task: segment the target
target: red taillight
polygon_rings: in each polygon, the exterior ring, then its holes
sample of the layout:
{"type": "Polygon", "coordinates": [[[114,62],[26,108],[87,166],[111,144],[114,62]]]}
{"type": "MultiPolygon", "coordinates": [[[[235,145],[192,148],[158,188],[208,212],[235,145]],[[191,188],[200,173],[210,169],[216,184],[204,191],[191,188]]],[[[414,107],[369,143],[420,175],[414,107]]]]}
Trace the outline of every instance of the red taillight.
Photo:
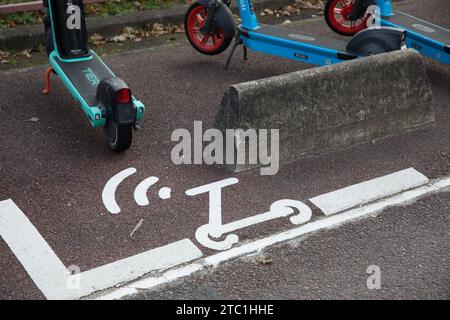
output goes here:
{"type": "Polygon", "coordinates": [[[116,92],[116,102],[119,104],[126,104],[131,102],[131,90],[129,89],[122,89],[116,92]]]}

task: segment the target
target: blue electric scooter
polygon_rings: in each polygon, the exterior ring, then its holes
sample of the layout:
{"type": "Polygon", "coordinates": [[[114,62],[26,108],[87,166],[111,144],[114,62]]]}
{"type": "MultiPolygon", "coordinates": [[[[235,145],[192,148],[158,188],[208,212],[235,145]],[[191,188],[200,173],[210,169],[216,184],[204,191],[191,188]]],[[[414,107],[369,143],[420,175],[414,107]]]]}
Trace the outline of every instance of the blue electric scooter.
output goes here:
{"type": "Polygon", "coordinates": [[[366,29],[355,35],[349,42],[320,36],[313,36],[277,26],[259,24],[252,2],[248,0],[238,0],[238,8],[242,23],[236,27],[229,6],[231,0],[199,0],[190,6],[185,16],[185,33],[191,45],[199,52],[209,55],[216,55],[226,50],[237,33],[236,41],[227,61],[227,67],[236,48],[239,44],[244,44],[244,57],[247,58],[247,48],[266,53],[317,65],[327,65],[357,58],[401,49],[404,43],[404,32],[395,28],[366,29]]]}
{"type": "Polygon", "coordinates": [[[44,0],[44,22],[46,38],[46,46],[50,64],[45,75],[45,85],[44,94],[48,94],[50,90],[50,77],[52,73],[58,75],[73,96],[80,104],[93,127],[104,127],[106,140],[112,151],[121,152],[131,147],[133,130],[137,126],[137,122],[143,119],[145,110],[144,105],[131,95],[131,91],[124,81],[117,77],[113,73],[88,45],[88,41],[83,4],[83,0],[44,0]]]}
{"type": "Polygon", "coordinates": [[[368,10],[370,6],[374,5],[378,6],[380,22],[381,26],[386,26],[398,28],[406,30],[406,46],[417,50],[423,55],[431,58],[446,64],[450,64],[450,30],[402,12],[392,10],[391,0],[328,0],[325,7],[324,15],[329,26],[336,32],[344,35],[351,36],[367,27],[367,21],[371,14],[368,10]]]}

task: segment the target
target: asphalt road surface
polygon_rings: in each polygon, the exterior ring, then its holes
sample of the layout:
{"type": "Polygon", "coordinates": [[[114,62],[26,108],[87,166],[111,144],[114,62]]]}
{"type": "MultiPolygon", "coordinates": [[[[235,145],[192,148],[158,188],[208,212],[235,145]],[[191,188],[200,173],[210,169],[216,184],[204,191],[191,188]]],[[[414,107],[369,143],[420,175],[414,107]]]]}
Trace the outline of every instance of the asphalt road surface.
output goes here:
{"type": "MultiPolygon", "coordinates": [[[[112,153],[104,143],[102,131],[93,129],[65,88],[55,79],[51,96],[41,95],[45,66],[0,73],[0,147],[0,200],[12,199],[27,216],[66,266],[77,265],[84,271],[185,238],[195,241],[195,229],[207,222],[208,196],[189,197],[184,194],[187,189],[230,177],[225,169],[203,165],[176,166],[171,162],[170,153],[175,143],[170,141],[172,131],[177,128],[193,129],[194,120],[202,121],[205,129],[211,127],[224,92],[228,85],[312,67],[304,64],[251,52],[248,61],[243,61],[240,48],[228,72],[223,69],[226,56],[206,57],[198,54],[185,43],[175,46],[130,52],[105,59],[116,74],[124,79],[147,107],[147,114],[141,130],[136,133],[132,149],[121,155],[112,153]],[[129,167],[137,168],[137,173],[123,182],[116,193],[122,211],[116,215],[110,214],[104,207],[101,196],[104,185],[115,174],[129,167]],[[158,188],[149,190],[150,206],[139,207],[132,197],[137,183],[150,176],[159,177],[158,188]],[[158,189],[164,186],[172,188],[172,197],[166,201],[158,198],[158,189]],[[26,121],[37,116],[38,122],[26,121]]],[[[410,207],[390,209],[376,219],[346,225],[335,230],[318,233],[294,246],[288,245],[265,252],[274,262],[267,265],[254,264],[250,258],[229,263],[214,271],[141,295],[146,298],[382,298],[449,298],[449,292],[449,193],[440,193],[424,199],[410,207]],[[366,268],[372,264],[381,267],[383,289],[369,292],[365,286],[366,268]]],[[[372,144],[363,145],[339,152],[285,164],[276,176],[260,176],[258,170],[238,175],[239,183],[223,191],[224,221],[233,221],[264,211],[276,200],[287,198],[302,200],[406,168],[413,167],[431,179],[450,175],[450,68],[427,60],[427,67],[435,99],[437,126],[372,144]]],[[[0,240],[0,299],[40,299],[44,298],[5,242],[0,240]]],[[[450,5],[447,0],[411,1],[397,5],[405,11],[449,28],[450,5]]],[[[287,221],[277,220],[238,231],[241,241],[267,236],[292,227],[287,221]]],[[[306,33],[333,35],[321,20],[300,24],[306,33]]],[[[206,256],[212,251],[201,248],[206,256]]]]}

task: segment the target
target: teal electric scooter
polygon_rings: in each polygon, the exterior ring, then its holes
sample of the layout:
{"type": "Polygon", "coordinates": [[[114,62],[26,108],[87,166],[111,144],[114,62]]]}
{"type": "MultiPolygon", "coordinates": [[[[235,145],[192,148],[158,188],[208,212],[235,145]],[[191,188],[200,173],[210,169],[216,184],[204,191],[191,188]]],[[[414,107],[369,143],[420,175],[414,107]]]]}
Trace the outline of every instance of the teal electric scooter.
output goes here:
{"type": "Polygon", "coordinates": [[[43,0],[45,14],[44,19],[47,52],[49,57],[50,65],[46,73],[44,94],[48,94],[50,90],[50,77],[53,72],[60,78],[76,100],[78,101],[93,127],[104,127],[106,141],[112,150],[119,152],[129,149],[132,143],[133,131],[139,121],[143,119],[145,111],[144,105],[132,96],[131,91],[124,81],[116,76],[100,58],[89,47],[85,20],[83,0],[43,0]]]}

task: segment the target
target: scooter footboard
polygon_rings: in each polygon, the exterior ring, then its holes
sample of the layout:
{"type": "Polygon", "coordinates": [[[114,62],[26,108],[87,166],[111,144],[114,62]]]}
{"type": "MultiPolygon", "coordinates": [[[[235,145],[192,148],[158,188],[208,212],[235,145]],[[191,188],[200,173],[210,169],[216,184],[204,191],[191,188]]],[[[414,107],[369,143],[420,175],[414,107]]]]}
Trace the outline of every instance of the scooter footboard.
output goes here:
{"type": "Polygon", "coordinates": [[[368,56],[402,49],[405,46],[406,32],[397,28],[385,27],[380,28],[374,28],[362,30],[351,39],[346,48],[347,52],[360,56],[368,56]]]}

